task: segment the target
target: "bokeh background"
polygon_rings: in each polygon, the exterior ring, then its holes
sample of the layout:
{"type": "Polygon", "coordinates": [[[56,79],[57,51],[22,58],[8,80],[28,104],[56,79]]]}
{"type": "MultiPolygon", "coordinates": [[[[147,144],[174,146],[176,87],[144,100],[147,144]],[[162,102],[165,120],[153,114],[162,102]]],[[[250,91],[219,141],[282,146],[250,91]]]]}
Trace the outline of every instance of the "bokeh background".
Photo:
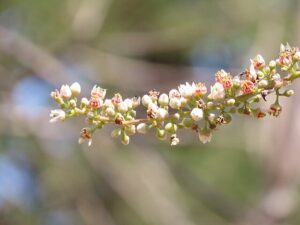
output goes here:
{"type": "Polygon", "coordinates": [[[136,136],[129,146],[124,147],[116,140],[110,138],[111,127],[96,133],[92,147],[77,144],[78,134],[85,121],[79,119],[58,124],[49,124],[49,110],[56,107],[49,95],[50,91],[66,83],[80,82],[86,96],[95,83],[109,89],[108,95],[119,92],[126,96],[141,95],[154,87],[163,92],[171,89],[186,81],[203,81],[208,85],[213,83],[215,70],[223,68],[237,75],[249,64],[249,58],[261,52],[267,61],[278,56],[280,42],[300,46],[300,1],[292,0],[117,0],[0,0],[0,225],[194,225],[198,224],[211,225],[251,225],[300,224],[300,191],[299,187],[300,147],[299,137],[300,129],[300,84],[297,80],[293,86],[296,91],[295,96],[282,102],[284,110],[279,119],[269,118],[257,121],[249,117],[237,116],[231,125],[221,128],[215,134],[211,143],[206,145],[200,144],[195,134],[187,132],[180,133],[181,144],[173,148],[156,140],[154,135],[136,136]]]}

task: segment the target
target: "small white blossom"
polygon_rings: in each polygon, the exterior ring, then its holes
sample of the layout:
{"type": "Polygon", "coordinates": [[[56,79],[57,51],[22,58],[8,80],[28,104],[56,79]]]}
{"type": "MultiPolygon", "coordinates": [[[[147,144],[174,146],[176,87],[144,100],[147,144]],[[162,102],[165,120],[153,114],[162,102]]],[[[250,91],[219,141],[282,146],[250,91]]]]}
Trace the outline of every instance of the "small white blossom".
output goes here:
{"type": "Polygon", "coordinates": [[[86,98],[82,98],[81,100],[81,104],[84,105],[89,105],[89,100],[86,98]]]}
{"type": "Polygon", "coordinates": [[[142,104],[146,107],[148,107],[149,104],[152,103],[152,100],[150,96],[148,95],[144,95],[142,98],[142,104]]]}
{"type": "Polygon", "coordinates": [[[198,121],[202,119],[203,119],[203,110],[199,108],[194,108],[191,112],[191,114],[190,114],[192,118],[194,121],[198,121]]]}
{"type": "Polygon", "coordinates": [[[300,61],[300,51],[297,51],[294,55],[293,57],[296,61],[300,61]]]}
{"type": "Polygon", "coordinates": [[[100,88],[102,87],[97,87],[97,85],[95,85],[92,90],[91,92],[91,96],[96,97],[102,99],[104,99],[106,95],[106,89],[100,88]]]}
{"type": "Polygon", "coordinates": [[[102,104],[106,107],[115,109],[114,108],[114,105],[110,99],[105,99],[104,103],[102,104]]]}
{"type": "Polygon", "coordinates": [[[81,87],[79,83],[78,82],[74,82],[76,83],[73,83],[70,87],[71,90],[73,95],[76,96],[78,96],[81,92],[81,87]]]}
{"type": "Polygon", "coordinates": [[[124,113],[128,111],[128,104],[127,106],[126,102],[122,101],[124,102],[120,102],[118,105],[118,110],[122,113],[124,113]]]}
{"type": "Polygon", "coordinates": [[[60,94],[63,98],[68,99],[72,96],[72,92],[69,86],[70,85],[62,85],[60,90],[60,94]]]}
{"type": "Polygon", "coordinates": [[[212,85],[211,88],[211,93],[210,95],[213,100],[220,100],[224,98],[225,97],[225,93],[223,85],[220,83],[216,82],[213,87],[212,85]]]}
{"type": "Polygon", "coordinates": [[[125,99],[124,101],[129,109],[132,109],[133,107],[133,103],[132,99],[125,99]]]}
{"type": "Polygon", "coordinates": [[[177,138],[176,134],[173,134],[170,138],[171,142],[171,146],[175,146],[179,143],[179,139],[177,138]]]}
{"type": "Polygon", "coordinates": [[[109,107],[105,110],[107,115],[111,117],[115,115],[115,111],[114,108],[110,107],[109,107]]]}
{"type": "Polygon", "coordinates": [[[49,122],[53,123],[56,122],[63,121],[65,119],[66,115],[64,111],[60,109],[55,109],[57,110],[51,110],[50,115],[51,118],[49,122]]]}
{"type": "Polygon", "coordinates": [[[211,141],[212,135],[211,131],[207,130],[202,130],[200,131],[199,132],[199,140],[204,144],[205,144],[211,141]]]}
{"type": "Polygon", "coordinates": [[[138,123],[136,130],[137,128],[137,132],[143,134],[147,133],[147,131],[148,129],[146,124],[144,123],[140,123],[139,125],[138,123]]]}
{"type": "Polygon", "coordinates": [[[157,118],[163,120],[168,116],[168,111],[167,110],[163,108],[159,108],[157,111],[157,118]]]}
{"type": "Polygon", "coordinates": [[[178,90],[174,89],[172,89],[171,91],[170,89],[169,96],[170,100],[172,98],[180,98],[181,96],[178,90]]]}
{"type": "Polygon", "coordinates": [[[264,79],[262,80],[260,80],[258,84],[259,87],[262,88],[266,87],[268,85],[268,81],[264,79]]]}
{"type": "Polygon", "coordinates": [[[182,97],[188,98],[193,96],[195,94],[196,88],[195,83],[189,84],[187,81],[185,85],[183,84],[178,87],[179,93],[180,93],[182,97]]]}
{"type": "Polygon", "coordinates": [[[169,106],[174,109],[176,109],[180,108],[181,104],[181,102],[180,98],[174,97],[170,99],[169,106]]]}
{"type": "Polygon", "coordinates": [[[169,98],[167,94],[163,93],[164,94],[161,94],[158,100],[159,104],[162,106],[167,106],[169,103],[169,98]]]}

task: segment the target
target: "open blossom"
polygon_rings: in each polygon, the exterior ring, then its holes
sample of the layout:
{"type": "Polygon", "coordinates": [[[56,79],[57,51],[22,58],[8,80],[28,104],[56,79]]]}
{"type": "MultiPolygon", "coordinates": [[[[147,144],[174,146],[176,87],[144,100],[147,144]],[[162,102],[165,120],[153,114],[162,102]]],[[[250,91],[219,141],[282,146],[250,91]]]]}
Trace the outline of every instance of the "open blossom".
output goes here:
{"type": "Polygon", "coordinates": [[[62,121],[66,118],[66,115],[64,111],[60,109],[55,109],[57,110],[51,110],[50,115],[51,119],[50,120],[51,123],[62,121]]]}
{"type": "Polygon", "coordinates": [[[197,96],[201,96],[206,94],[207,92],[207,88],[204,83],[199,82],[198,84],[197,82],[195,89],[195,93],[193,93],[197,96]]]}
{"type": "Polygon", "coordinates": [[[241,91],[242,89],[243,94],[248,94],[252,93],[255,87],[254,83],[253,82],[249,80],[245,80],[242,84],[241,87],[241,91]]]}
{"type": "Polygon", "coordinates": [[[253,82],[254,83],[256,82],[257,78],[257,74],[254,66],[252,62],[248,71],[247,69],[243,74],[245,78],[245,80],[249,80],[253,82]]]}
{"type": "Polygon", "coordinates": [[[211,141],[212,137],[212,133],[211,131],[206,129],[201,129],[203,130],[199,131],[199,140],[204,144],[205,144],[211,141]]]}
{"type": "Polygon", "coordinates": [[[188,98],[193,96],[195,92],[196,89],[195,84],[196,83],[189,84],[187,81],[185,85],[183,84],[181,84],[178,88],[179,92],[182,97],[188,98]]]}
{"type": "Polygon", "coordinates": [[[276,60],[280,65],[284,66],[288,66],[292,63],[293,57],[293,56],[296,52],[296,50],[295,48],[291,48],[288,43],[285,47],[282,43],[280,49],[280,54],[278,59],[276,60]]]}
{"type": "Polygon", "coordinates": [[[72,92],[69,86],[70,85],[62,85],[60,91],[60,96],[66,99],[68,99],[72,96],[72,92]]]}
{"type": "Polygon", "coordinates": [[[211,85],[211,90],[210,97],[214,100],[220,100],[224,98],[225,96],[225,92],[224,88],[222,84],[218,82],[216,82],[212,87],[211,85]]]}
{"type": "Polygon", "coordinates": [[[89,101],[89,106],[92,108],[97,109],[101,107],[103,103],[103,100],[101,99],[95,98],[91,98],[89,101]]]}
{"type": "Polygon", "coordinates": [[[215,75],[215,78],[216,82],[221,83],[223,85],[224,89],[230,89],[233,85],[232,76],[224,70],[222,70],[218,71],[215,75]]]}
{"type": "Polygon", "coordinates": [[[106,89],[100,88],[102,87],[97,87],[97,85],[95,85],[92,90],[91,92],[91,96],[97,98],[104,99],[106,95],[106,89]]]}
{"type": "Polygon", "coordinates": [[[265,62],[264,58],[260,55],[257,55],[255,58],[250,60],[252,65],[253,65],[255,69],[259,69],[265,66],[265,62]]]}

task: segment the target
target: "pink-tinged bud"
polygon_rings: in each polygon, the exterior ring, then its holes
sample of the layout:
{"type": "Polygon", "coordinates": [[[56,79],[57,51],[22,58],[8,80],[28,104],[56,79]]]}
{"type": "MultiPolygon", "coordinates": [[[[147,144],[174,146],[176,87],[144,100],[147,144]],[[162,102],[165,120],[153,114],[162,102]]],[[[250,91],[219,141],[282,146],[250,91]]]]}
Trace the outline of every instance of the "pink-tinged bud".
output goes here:
{"type": "Polygon", "coordinates": [[[64,120],[66,117],[66,115],[64,111],[60,109],[55,109],[57,110],[51,110],[50,116],[51,118],[49,122],[51,123],[64,121],[64,120]]]}
{"type": "Polygon", "coordinates": [[[142,104],[146,107],[148,107],[149,104],[152,103],[152,100],[150,96],[148,95],[144,95],[142,98],[142,104]]]}
{"type": "Polygon", "coordinates": [[[72,93],[70,87],[67,85],[62,85],[61,89],[60,90],[60,96],[66,99],[69,99],[72,95],[72,93]]]}
{"type": "Polygon", "coordinates": [[[190,114],[192,118],[194,121],[198,121],[202,119],[203,119],[203,110],[199,108],[194,108],[191,112],[191,114],[190,114]]]}
{"type": "Polygon", "coordinates": [[[211,141],[212,137],[212,132],[210,130],[206,129],[203,129],[199,131],[199,140],[204,144],[205,144],[211,141]]]}
{"type": "Polygon", "coordinates": [[[112,97],[111,101],[113,105],[117,106],[117,105],[123,101],[121,94],[117,93],[113,96],[115,97],[112,97]]]}
{"type": "Polygon", "coordinates": [[[146,134],[148,130],[148,128],[146,124],[145,123],[141,123],[137,125],[137,132],[142,134],[146,134]]]}
{"type": "Polygon", "coordinates": [[[199,82],[199,83],[196,84],[195,92],[195,96],[202,96],[206,94],[207,92],[207,88],[204,83],[199,82]]]}
{"type": "Polygon", "coordinates": [[[243,82],[241,86],[241,91],[242,89],[243,94],[249,94],[253,92],[255,87],[254,83],[251,81],[246,80],[246,81],[243,82]]]}
{"type": "Polygon", "coordinates": [[[164,93],[160,95],[158,101],[161,107],[162,106],[168,106],[169,102],[169,98],[167,94],[164,93]]]}
{"type": "Polygon", "coordinates": [[[181,141],[177,138],[176,134],[172,134],[174,135],[171,135],[170,139],[171,143],[171,146],[175,146],[180,143],[178,142],[181,141]]]}
{"type": "Polygon", "coordinates": [[[89,102],[89,106],[94,109],[97,109],[101,107],[103,103],[102,99],[95,98],[91,98],[89,102]]]}
{"type": "Polygon", "coordinates": [[[258,55],[252,60],[250,60],[253,65],[255,69],[259,69],[265,66],[265,62],[264,58],[260,55],[258,55]]]}
{"type": "Polygon", "coordinates": [[[258,108],[258,109],[252,111],[252,112],[256,118],[261,119],[259,118],[264,118],[266,115],[266,113],[262,111],[260,111],[262,110],[258,108]]]}
{"type": "Polygon", "coordinates": [[[217,83],[214,84],[214,86],[211,86],[211,90],[210,97],[214,100],[220,100],[224,98],[225,96],[225,92],[224,88],[222,84],[217,82],[217,83]]]}
{"type": "Polygon", "coordinates": [[[91,96],[95,98],[97,98],[104,99],[106,95],[106,89],[100,88],[102,87],[97,87],[97,85],[95,85],[92,90],[91,92],[91,96]]]}
{"type": "Polygon", "coordinates": [[[179,109],[181,106],[181,102],[180,98],[174,97],[170,99],[169,106],[174,109],[179,109]]]}
{"type": "Polygon", "coordinates": [[[81,87],[79,83],[76,82],[74,83],[70,86],[71,91],[73,95],[74,96],[78,96],[81,92],[81,87]]]}
{"type": "Polygon", "coordinates": [[[158,93],[158,91],[154,89],[149,91],[149,95],[152,100],[153,101],[157,101],[158,97],[160,93],[159,91],[158,93]]]}

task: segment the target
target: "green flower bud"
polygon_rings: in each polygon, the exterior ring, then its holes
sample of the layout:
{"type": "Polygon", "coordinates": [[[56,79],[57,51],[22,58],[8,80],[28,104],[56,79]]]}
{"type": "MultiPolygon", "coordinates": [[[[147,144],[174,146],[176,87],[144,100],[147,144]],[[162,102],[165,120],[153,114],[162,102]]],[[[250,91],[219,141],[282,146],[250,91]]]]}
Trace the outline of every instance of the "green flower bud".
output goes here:
{"type": "Polygon", "coordinates": [[[136,129],[135,125],[127,125],[127,127],[126,125],[124,129],[126,133],[126,134],[130,136],[135,134],[136,133],[136,129]]]}
{"type": "Polygon", "coordinates": [[[172,133],[176,133],[177,129],[178,128],[176,124],[172,123],[167,123],[165,126],[165,130],[168,132],[174,134],[172,133]]]}
{"type": "Polygon", "coordinates": [[[192,127],[192,126],[194,122],[192,118],[184,118],[182,121],[182,122],[184,126],[184,127],[188,128],[192,127]]]}
{"type": "Polygon", "coordinates": [[[115,138],[121,135],[121,129],[116,129],[112,131],[111,135],[114,139],[115,138]]]}
{"type": "Polygon", "coordinates": [[[161,129],[157,129],[156,132],[156,137],[161,140],[164,140],[166,138],[166,134],[165,130],[161,129]]]}
{"type": "Polygon", "coordinates": [[[130,141],[130,137],[126,134],[123,132],[121,140],[122,144],[127,145],[128,145],[130,141]]]}

